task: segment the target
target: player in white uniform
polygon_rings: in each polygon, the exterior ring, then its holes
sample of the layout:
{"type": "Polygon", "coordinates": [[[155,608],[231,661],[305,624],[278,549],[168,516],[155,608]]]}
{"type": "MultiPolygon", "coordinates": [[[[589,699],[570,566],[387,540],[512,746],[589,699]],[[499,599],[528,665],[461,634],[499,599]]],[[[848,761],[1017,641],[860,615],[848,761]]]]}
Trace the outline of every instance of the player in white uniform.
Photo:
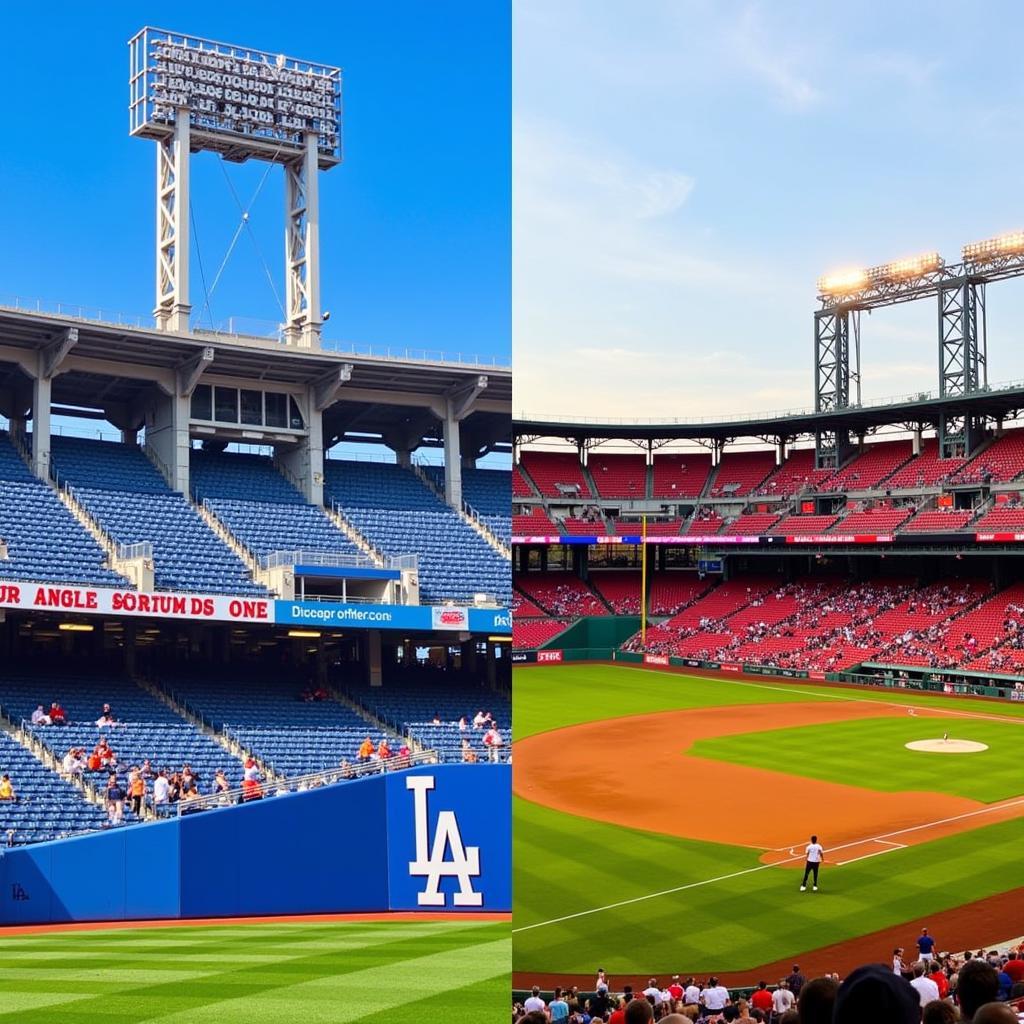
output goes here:
{"type": "Polygon", "coordinates": [[[816,835],[811,835],[811,842],[807,845],[805,853],[806,858],[805,869],[800,890],[801,892],[806,891],[809,876],[813,875],[813,892],[818,890],[818,877],[820,865],[824,860],[824,850],[816,835]]]}

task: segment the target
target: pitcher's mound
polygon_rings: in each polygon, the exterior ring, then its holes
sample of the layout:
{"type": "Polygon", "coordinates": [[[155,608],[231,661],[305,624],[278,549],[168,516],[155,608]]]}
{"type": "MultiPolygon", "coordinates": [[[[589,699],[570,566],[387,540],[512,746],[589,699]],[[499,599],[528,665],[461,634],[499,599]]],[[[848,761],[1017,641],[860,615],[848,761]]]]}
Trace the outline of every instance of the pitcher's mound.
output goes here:
{"type": "Polygon", "coordinates": [[[905,744],[906,748],[913,750],[943,753],[967,753],[980,752],[988,749],[988,745],[983,743],[973,741],[957,739],[943,739],[942,738],[913,741],[905,744]]]}

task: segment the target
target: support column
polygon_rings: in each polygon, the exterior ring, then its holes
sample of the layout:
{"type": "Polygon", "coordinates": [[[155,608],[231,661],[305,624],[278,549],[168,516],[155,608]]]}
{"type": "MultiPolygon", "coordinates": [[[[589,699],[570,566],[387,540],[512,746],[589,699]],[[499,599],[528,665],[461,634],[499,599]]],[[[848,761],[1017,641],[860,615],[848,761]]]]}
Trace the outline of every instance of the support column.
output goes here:
{"type": "Polygon", "coordinates": [[[912,455],[917,456],[921,455],[922,441],[922,428],[919,424],[913,432],[912,445],[912,455]]]}
{"type": "Polygon", "coordinates": [[[190,399],[176,393],[172,395],[165,395],[156,403],[151,424],[147,426],[147,447],[151,449],[169,485],[175,490],[187,495],[189,491],[189,447],[190,399]]]}
{"type": "Polygon", "coordinates": [[[382,638],[379,630],[371,630],[367,635],[367,659],[369,683],[371,686],[378,687],[382,686],[382,638]]]}
{"type": "Polygon", "coordinates": [[[313,390],[309,388],[304,400],[303,414],[306,420],[307,434],[299,439],[295,446],[275,455],[275,459],[298,484],[306,500],[315,505],[323,505],[324,463],[323,438],[323,415],[317,410],[313,390]]]}
{"type": "Polygon", "coordinates": [[[446,402],[446,413],[444,423],[445,490],[448,505],[461,510],[463,501],[462,492],[462,479],[460,422],[456,415],[455,405],[449,398],[446,402]]]}
{"type": "Polygon", "coordinates": [[[51,419],[51,379],[41,373],[32,382],[32,469],[36,476],[42,480],[49,480],[50,470],[51,419]]]}
{"type": "Polygon", "coordinates": [[[285,165],[285,208],[286,222],[285,241],[286,309],[285,340],[287,344],[308,348],[319,347],[322,324],[320,297],[318,164],[318,135],[309,131],[305,137],[305,148],[303,156],[285,165]]]}
{"type": "Polygon", "coordinates": [[[188,108],[179,108],[176,113],[175,132],[170,138],[157,144],[156,304],[154,312],[157,329],[184,333],[189,332],[191,308],[189,300],[189,261],[190,251],[189,190],[190,128],[188,108]]]}

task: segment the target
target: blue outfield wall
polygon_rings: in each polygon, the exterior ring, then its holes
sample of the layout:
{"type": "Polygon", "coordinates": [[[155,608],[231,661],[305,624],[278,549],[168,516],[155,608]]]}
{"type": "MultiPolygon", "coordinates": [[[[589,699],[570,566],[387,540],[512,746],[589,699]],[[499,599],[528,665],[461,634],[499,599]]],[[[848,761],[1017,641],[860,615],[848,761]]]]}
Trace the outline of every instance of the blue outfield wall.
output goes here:
{"type": "Polygon", "coordinates": [[[0,857],[0,924],[14,924],[402,910],[507,912],[511,910],[511,768],[507,765],[439,765],[420,768],[153,823],[3,851],[0,857]]]}

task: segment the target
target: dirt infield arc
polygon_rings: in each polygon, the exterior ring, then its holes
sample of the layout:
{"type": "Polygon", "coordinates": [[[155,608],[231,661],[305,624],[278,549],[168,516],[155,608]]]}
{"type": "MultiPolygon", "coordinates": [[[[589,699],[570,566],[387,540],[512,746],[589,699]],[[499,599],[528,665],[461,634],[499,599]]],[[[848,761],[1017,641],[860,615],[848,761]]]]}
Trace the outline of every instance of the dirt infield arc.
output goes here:
{"type": "MultiPolygon", "coordinates": [[[[1024,814],[1024,800],[1011,800],[989,805],[967,798],[925,791],[884,792],[695,756],[686,752],[695,740],[870,718],[903,717],[905,711],[875,704],[816,702],[730,707],[727,716],[720,707],[663,712],[593,722],[533,735],[516,742],[515,795],[559,811],[641,830],[763,850],[765,863],[787,862],[812,830],[827,837],[830,850],[844,849],[843,861],[877,850],[875,840],[899,834],[898,845],[912,845],[1024,814]],[[736,802],[752,794],[765,812],[744,820],[742,844],[736,842],[736,802]],[[666,807],[682,807],[680,814],[666,814],[666,807]],[[775,807],[786,808],[786,814],[771,814],[775,807]],[[798,822],[802,807],[807,821],[798,822]]],[[[941,717],[941,712],[919,709],[919,718],[941,717]]]]}

